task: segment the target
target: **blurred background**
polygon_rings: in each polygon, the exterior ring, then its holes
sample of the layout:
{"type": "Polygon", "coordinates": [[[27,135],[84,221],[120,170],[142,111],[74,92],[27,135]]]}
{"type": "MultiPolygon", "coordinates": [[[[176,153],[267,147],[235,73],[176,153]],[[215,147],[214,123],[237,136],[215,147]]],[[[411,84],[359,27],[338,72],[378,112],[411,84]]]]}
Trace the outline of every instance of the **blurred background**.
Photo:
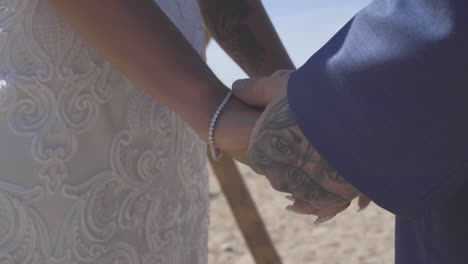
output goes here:
{"type": "MultiPolygon", "coordinates": [[[[264,0],[263,3],[285,46],[294,62],[297,67],[301,67],[312,54],[320,48],[348,21],[361,9],[371,1],[369,0],[264,0]]],[[[224,81],[229,87],[233,81],[246,76],[242,71],[224,52],[216,43],[212,42],[207,51],[208,63],[220,79],[224,81]]]]}
{"type": "MultiPolygon", "coordinates": [[[[329,222],[319,226],[312,225],[315,219],[311,216],[302,216],[294,215],[284,210],[288,203],[283,195],[272,190],[266,179],[255,174],[245,167],[241,167],[245,180],[263,218],[274,243],[285,264],[304,264],[308,263],[327,264],[394,264],[394,217],[373,204],[364,211],[357,213],[357,207],[354,203],[348,210],[329,222]]],[[[296,66],[300,67],[311,55],[321,47],[357,12],[371,1],[367,0],[270,0],[263,2],[275,26],[296,66]]],[[[242,264],[253,264],[253,261],[222,193],[216,178],[212,175],[210,181],[211,195],[211,214],[209,252],[209,264],[227,263],[242,264]]],[[[233,81],[246,76],[216,44],[212,42],[207,51],[208,63],[221,80],[229,87],[233,81]]]]}

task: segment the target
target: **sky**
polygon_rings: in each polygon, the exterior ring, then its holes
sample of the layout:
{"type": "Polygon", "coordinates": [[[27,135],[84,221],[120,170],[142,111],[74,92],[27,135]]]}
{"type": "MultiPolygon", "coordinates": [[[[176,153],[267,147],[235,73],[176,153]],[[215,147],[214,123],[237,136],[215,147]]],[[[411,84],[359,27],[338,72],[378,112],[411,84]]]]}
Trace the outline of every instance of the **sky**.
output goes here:
{"type": "MultiPolygon", "coordinates": [[[[309,57],[321,47],[350,19],[361,9],[368,4],[371,0],[264,0],[263,3],[284,44],[295,64],[298,67],[305,63],[309,57]]],[[[208,48],[207,53],[208,63],[213,70],[222,81],[230,88],[233,81],[246,76],[243,72],[224,52],[216,43],[212,42],[208,48]]]]}

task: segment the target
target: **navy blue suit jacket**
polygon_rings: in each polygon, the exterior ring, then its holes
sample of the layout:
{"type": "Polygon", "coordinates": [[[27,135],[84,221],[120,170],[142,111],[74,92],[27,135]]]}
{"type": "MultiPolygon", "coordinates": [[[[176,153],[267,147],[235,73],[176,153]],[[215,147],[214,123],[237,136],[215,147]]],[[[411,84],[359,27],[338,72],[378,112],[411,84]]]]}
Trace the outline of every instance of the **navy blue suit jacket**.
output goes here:
{"type": "Polygon", "coordinates": [[[288,87],[288,94],[290,106],[301,128],[314,147],[356,187],[369,196],[378,204],[397,215],[396,246],[396,262],[400,264],[431,263],[468,263],[468,40],[468,0],[376,0],[361,11],[303,66],[291,75],[288,87]]]}

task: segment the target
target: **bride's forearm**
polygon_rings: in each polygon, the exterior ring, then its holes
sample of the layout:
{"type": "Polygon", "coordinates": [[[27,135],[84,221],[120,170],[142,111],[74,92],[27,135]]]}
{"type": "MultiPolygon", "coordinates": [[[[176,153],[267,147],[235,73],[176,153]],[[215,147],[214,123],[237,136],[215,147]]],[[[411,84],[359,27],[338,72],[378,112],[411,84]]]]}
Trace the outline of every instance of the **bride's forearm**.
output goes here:
{"type": "Polygon", "coordinates": [[[219,81],[196,52],[155,3],[151,0],[47,0],[67,22],[80,32],[87,41],[110,61],[113,65],[160,102],[166,105],[179,114],[203,137],[208,128],[210,119],[218,104],[227,92],[227,88],[219,81]]]}

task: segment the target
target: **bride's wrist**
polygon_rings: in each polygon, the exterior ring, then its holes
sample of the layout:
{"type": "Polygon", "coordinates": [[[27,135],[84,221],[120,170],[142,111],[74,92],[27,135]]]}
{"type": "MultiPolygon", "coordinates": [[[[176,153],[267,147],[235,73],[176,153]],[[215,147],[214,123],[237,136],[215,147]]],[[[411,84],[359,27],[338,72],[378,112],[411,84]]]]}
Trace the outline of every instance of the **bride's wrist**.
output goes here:
{"type": "Polygon", "coordinates": [[[213,116],[221,103],[228,93],[229,89],[225,86],[221,84],[205,93],[200,93],[197,97],[192,99],[194,104],[186,109],[184,114],[181,113],[183,119],[190,125],[203,141],[208,142],[208,133],[213,116]]]}

